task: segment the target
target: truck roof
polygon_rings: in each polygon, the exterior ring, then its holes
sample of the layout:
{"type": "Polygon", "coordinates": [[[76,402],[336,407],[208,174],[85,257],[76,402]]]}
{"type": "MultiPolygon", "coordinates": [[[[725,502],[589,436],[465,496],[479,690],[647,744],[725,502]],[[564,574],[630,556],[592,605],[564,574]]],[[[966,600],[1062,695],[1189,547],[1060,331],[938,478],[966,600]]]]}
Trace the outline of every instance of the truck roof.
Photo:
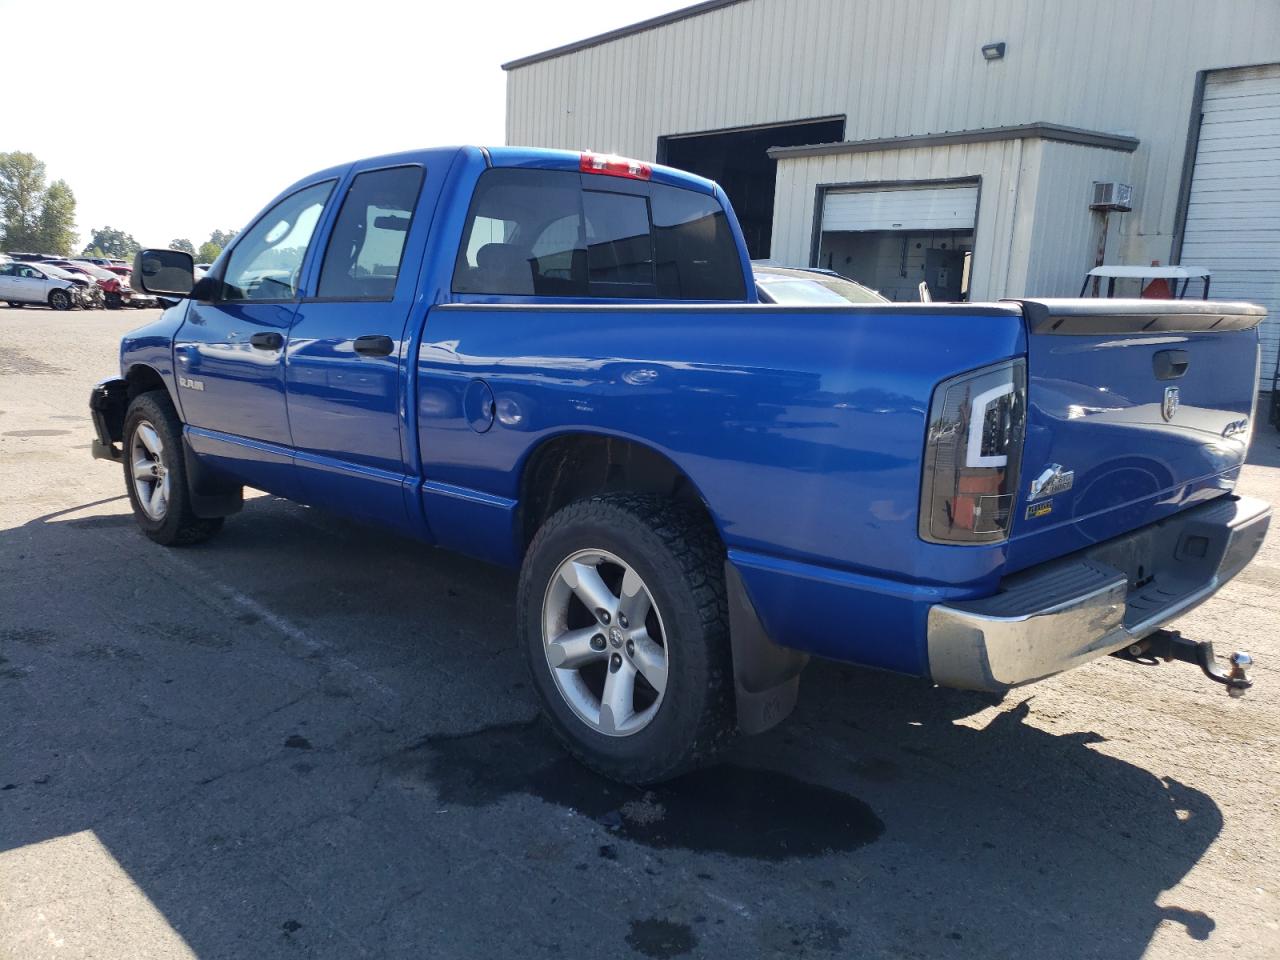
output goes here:
{"type": "MultiPolygon", "coordinates": [[[[282,192],[283,196],[306,184],[328,177],[341,177],[354,163],[366,168],[408,163],[428,163],[466,151],[483,155],[488,165],[494,167],[524,167],[579,172],[584,155],[603,153],[598,151],[577,151],[517,146],[454,145],[406,151],[357,159],[311,173],[282,192]]],[[[715,195],[716,185],[713,181],[675,168],[646,161],[636,161],[648,169],[647,179],[653,182],[679,187],[710,195],[715,195]]],[[[621,159],[609,155],[608,159],[621,159]]]]}

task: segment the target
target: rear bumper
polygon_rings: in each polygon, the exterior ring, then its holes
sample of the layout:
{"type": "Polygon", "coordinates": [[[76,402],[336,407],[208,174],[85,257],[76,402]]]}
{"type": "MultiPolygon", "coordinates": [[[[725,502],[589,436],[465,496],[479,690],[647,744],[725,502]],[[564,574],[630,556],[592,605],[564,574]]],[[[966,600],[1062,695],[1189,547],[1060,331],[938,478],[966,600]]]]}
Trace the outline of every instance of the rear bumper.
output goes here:
{"type": "Polygon", "coordinates": [[[933,605],[928,613],[927,642],[931,678],[941,686],[999,691],[1047,677],[1127,646],[1207,599],[1251,561],[1260,548],[1269,524],[1271,507],[1256,499],[1226,496],[1073,555],[1023,571],[1002,581],[1000,592],[985,599],[933,605]]]}

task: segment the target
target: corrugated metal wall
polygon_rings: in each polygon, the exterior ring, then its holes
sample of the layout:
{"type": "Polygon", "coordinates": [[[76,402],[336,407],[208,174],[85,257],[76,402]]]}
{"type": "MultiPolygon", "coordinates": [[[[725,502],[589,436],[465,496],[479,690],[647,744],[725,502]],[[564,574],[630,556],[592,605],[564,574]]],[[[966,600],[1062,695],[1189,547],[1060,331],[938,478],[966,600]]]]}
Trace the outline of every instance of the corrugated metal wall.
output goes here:
{"type": "MultiPolygon", "coordinates": [[[[1036,231],[1028,254],[1026,275],[1011,286],[1010,290],[1034,296],[1078,296],[1085,273],[1094,266],[1102,215],[1088,209],[1094,181],[1128,180],[1132,155],[1117,151],[1045,141],[1040,175],[1041,188],[1036,191],[1033,217],[1036,231]]],[[[1115,248],[1119,241],[1119,232],[1132,214],[1111,213],[1110,217],[1107,262],[1119,262],[1121,258],[1115,248]]]]}
{"type": "Polygon", "coordinates": [[[1054,0],[749,0],[702,15],[512,71],[508,80],[507,142],[604,150],[653,159],[659,136],[838,114],[847,114],[846,139],[855,140],[1047,121],[1137,136],[1142,141],[1132,165],[1136,210],[1124,219],[1125,260],[1168,259],[1196,71],[1280,60],[1280,0],[1054,0]],[[989,63],[980,58],[980,45],[999,39],[1009,44],[1005,59],[989,63]]]}
{"type": "Polygon", "coordinates": [[[1026,259],[1031,246],[1032,215],[1043,147],[1040,140],[1008,140],[964,145],[794,158],[778,162],[772,258],[789,263],[808,263],[816,201],[815,184],[943,180],[980,177],[971,299],[999,299],[1026,275],[1026,259]]]}

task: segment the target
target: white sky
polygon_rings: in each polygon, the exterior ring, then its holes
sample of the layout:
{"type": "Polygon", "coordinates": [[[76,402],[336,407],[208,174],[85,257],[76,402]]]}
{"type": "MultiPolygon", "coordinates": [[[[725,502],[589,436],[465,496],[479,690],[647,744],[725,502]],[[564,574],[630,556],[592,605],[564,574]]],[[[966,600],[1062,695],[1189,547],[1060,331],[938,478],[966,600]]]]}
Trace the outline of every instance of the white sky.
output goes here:
{"type": "Polygon", "coordinates": [[[46,162],[49,179],[65,178],[75,193],[81,245],[92,227],[111,226],[132,233],[145,247],[184,237],[200,245],[214,228],[240,228],[278,191],[309,172],[348,160],[409,148],[460,143],[500,144],[504,141],[505,77],[499,64],[688,5],[693,0],[546,0],[457,2],[373,0],[286,2],[278,0],[183,0],[88,2],[65,0],[54,10],[35,0],[0,0],[0,88],[7,92],[0,114],[0,151],[25,150],[46,162]]]}

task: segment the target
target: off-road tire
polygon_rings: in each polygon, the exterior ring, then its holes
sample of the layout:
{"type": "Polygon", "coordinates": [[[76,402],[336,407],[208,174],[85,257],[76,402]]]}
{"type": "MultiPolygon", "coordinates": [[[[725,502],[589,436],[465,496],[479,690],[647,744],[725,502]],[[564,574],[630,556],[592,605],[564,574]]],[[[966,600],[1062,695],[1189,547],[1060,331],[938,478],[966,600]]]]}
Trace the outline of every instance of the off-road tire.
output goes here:
{"type": "Polygon", "coordinates": [[[736,736],[732,665],[724,575],[724,548],[711,522],[696,510],[662,497],[633,494],[606,494],[571,503],[554,514],[540,527],[526,554],[520,574],[517,606],[518,630],[532,677],[551,727],[570,753],[588,767],[620,783],[645,784],[670,779],[713,760],[736,736]],[[564,559],[583,549],[608,550],[639,573],[663,617],[668,668],[666,689],[656,715],[644,728],[628,736],[606,736],[579,718],[566,702],[554,680],[544,647],[542,612],[550,581],[564,559]]]}
{"type": "Polygon", "coordinates": [[[167,546],[180,546],[194,544],[206,540],[221,529],[224,518],[203,518],[196,516],[192,510],[182,443],[182,424],[166,391],[154,390],[139,395],[130,402],[123,425],[124,479],[134,516],[142,532],[154,542],[167,546]],[[131,452],[135,430],[141,422],[149,422],[160,436],[167,454],[166,465],[171,476],[169,501],[163,518],[157,521],[148,516],[140,505],[132,476],[131,452]]]}

